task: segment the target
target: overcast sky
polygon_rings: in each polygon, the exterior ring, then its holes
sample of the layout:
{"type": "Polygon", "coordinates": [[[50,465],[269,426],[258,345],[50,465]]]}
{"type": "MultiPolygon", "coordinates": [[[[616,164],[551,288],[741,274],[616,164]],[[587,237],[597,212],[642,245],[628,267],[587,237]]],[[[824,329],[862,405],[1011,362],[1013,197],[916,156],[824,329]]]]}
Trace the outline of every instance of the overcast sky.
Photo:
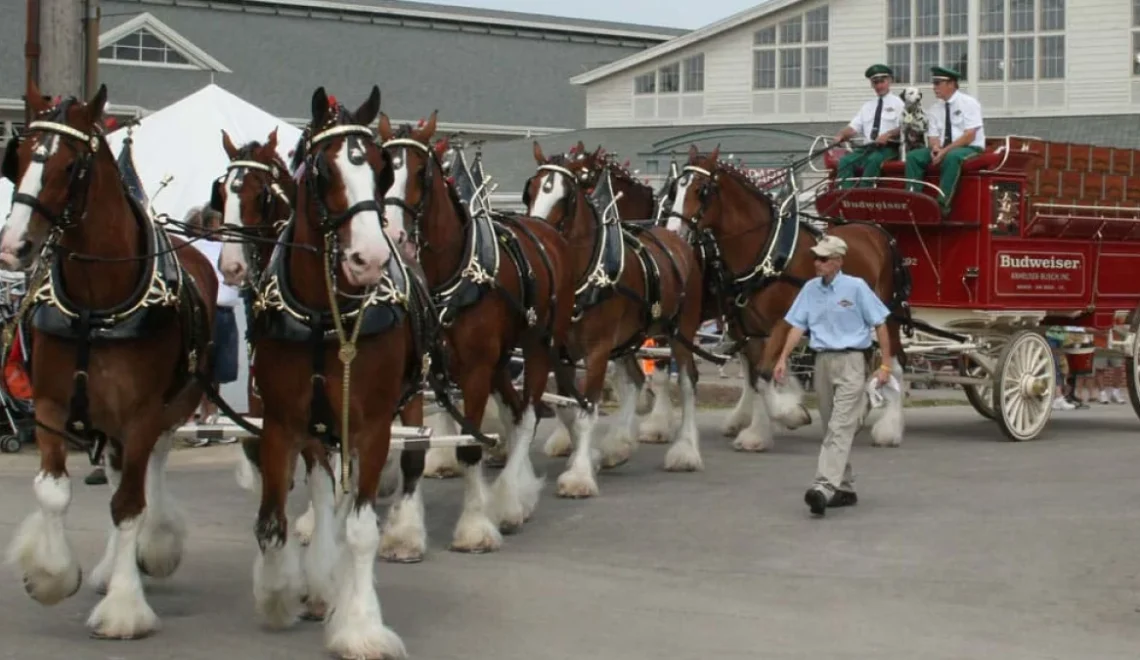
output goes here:
{"type": "Polygon", "coordinates": [[[613,21],[687,29],[696,29],[748,8],[761,4],[762,0],[574,0],[568,2],[538,2],[531,0],[419,0],[439,4],[462,6],[600,20],[613,21]]]}

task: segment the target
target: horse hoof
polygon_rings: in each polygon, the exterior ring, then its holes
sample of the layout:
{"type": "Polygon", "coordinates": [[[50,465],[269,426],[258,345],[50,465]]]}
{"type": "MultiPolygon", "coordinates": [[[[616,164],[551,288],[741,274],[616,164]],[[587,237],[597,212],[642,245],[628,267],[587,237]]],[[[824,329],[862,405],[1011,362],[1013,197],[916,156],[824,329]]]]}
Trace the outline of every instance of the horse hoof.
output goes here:
{"type": "Polygon", "coordinates": [[[386,555],[381,555],[381,558],[388,563],[405,564],[417,564],[424,561],[424,554],[409,554],[393,553],[386,555]]]}
{"type": "Polygon", "coordinates": [[[306,607],[301,613],[300,618],[305,621],[316,622],[323,622],[328,612],[327,604],[310,602],[306,598],[306,607]]]}
{"type": "Polygon", "coordinates": [[[106,635],[97,631],[93,630],[89,632],[89,637],[96,640],[109,641],[134,641],[148,638],[155,634],[155,630],[145,630],[137,633],[126,635],[106,635]]]}

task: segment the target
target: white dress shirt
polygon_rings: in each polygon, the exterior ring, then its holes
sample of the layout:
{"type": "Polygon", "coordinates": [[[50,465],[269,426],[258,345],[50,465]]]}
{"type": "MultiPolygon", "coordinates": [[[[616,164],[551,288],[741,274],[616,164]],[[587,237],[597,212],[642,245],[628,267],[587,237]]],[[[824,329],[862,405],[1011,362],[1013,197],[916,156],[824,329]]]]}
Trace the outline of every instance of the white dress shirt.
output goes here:
{"type": "Polygon", "coordinates": [[[979,101],[959,90],[947,101],[938,101],[927,111],[928,123],[928,137],[939,138],[939,144],[944,144],[945,120],[946,108],[948,103],[950,110],[950,118],[951,140],[956,140],[964,134],[966,130],[976,129],[975,135],[969,146],[985,149],[985,137],[983,125],[982,111],[979,101]]]}
{"type": "Polygon", "coordinates": [[[879,129],[879,135],[895,129],[899,128],[905,105],[901,98],[896,94],[888,92],[881,97],[877,97],[866,102],[848,125],[869,142],[873,142],[872,132],[874,127],[874,119],[881,98],[883,105],[879,129]]]}
{"type": "Polygon", "coordinates": [[[218,307],[235,307],[241,302],[239,293],[237,289],[224,283],[222,274],[219,268],[219,264],[223,243],[219,241],[201,238],[190,244],[203,254],[209,261],[215,272],[218,282],[218,291],[216,303],[218,307]]]}

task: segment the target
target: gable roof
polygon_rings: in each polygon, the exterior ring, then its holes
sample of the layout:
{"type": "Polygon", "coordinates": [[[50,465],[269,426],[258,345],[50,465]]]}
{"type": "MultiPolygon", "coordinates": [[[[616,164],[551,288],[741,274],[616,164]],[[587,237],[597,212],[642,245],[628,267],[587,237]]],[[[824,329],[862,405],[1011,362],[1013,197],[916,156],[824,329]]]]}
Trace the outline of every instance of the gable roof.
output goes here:
{"type": "Polygon", "coordinates": [[[144,12],[131,19],[102,33],[99,38],[99,49],[104,48],[141,29],[146,29],[163,41],[193,64],[204,70],[212,70],[224,73],[232,73],[230,69],[149,12],[144,12]]]}
{"type": "Polygon", "coordinates": [[[571,78],[570,83],[577,85],[585,85],[653,60],[691,45],[708,39],[741,25],[758,19],[803,1],[804,0],[761,0],[760,4],[751,8],[737,13],[711,24],[635,54],[571,78]]]}
{"type": "Polygon", "coordinates": [[[287,10],[309,10],[395,16],[427,20],[443,20],[486,25],[499,28],[524,28],[557,32],[574,32],[602,37],[645,39],[657,41],[666,40],[687,32],[686,30],[656,26],[561,17],[530,13],[476,8],[402,0],[221,0],[214,3],[220,5],[239,5],[237,11],[252,10],[262,14],[275,8],[287,10]]]}

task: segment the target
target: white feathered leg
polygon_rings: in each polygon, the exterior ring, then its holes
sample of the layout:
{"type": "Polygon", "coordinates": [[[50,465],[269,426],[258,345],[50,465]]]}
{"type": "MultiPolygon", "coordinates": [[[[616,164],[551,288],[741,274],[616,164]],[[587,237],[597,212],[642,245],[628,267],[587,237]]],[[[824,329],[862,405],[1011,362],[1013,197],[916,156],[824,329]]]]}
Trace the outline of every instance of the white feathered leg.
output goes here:
{"type": "Polygon", "coordinates": [[[699,433],[696,422],[696,397],[694,385],[686,369],[681,369],[679,373],[682,414],[681,424],[677,438],[666,454],[664,466],[667,471],[697,471],[703,469],[703,463],[699,449],[699,433]]]}
{"type": "Polygon", "coordinates": [[[618,362],[615,366],[614,381],[615,389],[619,394],[620,407],[617,416],[609,426],[608,432],[600,447],[602,453],[601,466],[605,468],[613,468],[628,462],[636,448],[640,433],[640,421],[636,413],[639,389],[630,376],[625,362],[618,362]]]}
{"type": "MultiPolygon", "coordinates": [[[[423,477],[446,479],[457,477],[465,473],[457,460],[455,450],[450,448],[433,448],[426,451],[423,477]]],[[[460,427],[454,418],[447,412],[441,412],[428,415],[425,419],[425,425],[433,430],[433,434],[444,436],[460,434],[460,427]]],[[[483,432],[487,432],[486,424],[484,424],[483,432]]]]}
{"type": "Polygon", "coordinates": [[[95,637],[114,639],[136,639],[150,635],[159,628],[159,619],[146,601],[138,565],[139,539],[141,518],[145,516],[145,512],[140,516],[120,521],[115,542],[115,555],[106,594],[95,607],[87,619],[87,625],[95,637]]]}
{"type": "MultiPolygon", "coordinates": [[[[885,392],[886,403],[882,415],[871,429],[872,445],[879,447],[900,447],[904,430],[903,403],[903,393],[885,392]]],[[[903,370],[900,362],[896,357],[892,357],[891,364],[892,370],[891,374],[901,385],[903,381],[903,370]]]]}
{"type": "Polygon", "coordinates": [[[335,571],[340,549],[337,540],[336,529],[334,480],[318,463],[309,474],[308,480],[313,516],[312,540],[304,551],[303,568],[307,594],[304,617],[310,620],[323,620],[335,593],[335,571]]]}
{"type": "Polygon", "coordinates": [[[327,649],[343,659],[398,660],[408,657],[406,648],[398,635],[384,625],[380,603],[374,584],[374,563],[380,544],[380,535],[374,510],[370,504],[349,511],[345,525],[345,549],[341,556],[338,573],[336,598],[333,610],[326,619],[325,640],[327,649]]]}
{"type": "Polygon", "coordinates": [[[584,498],[596,496],[599,492],[595,476],[595,466],[600,460],[597,450],[592,447],[594,429],[596,428],[598,414],[596,406],[592,412],[588,413],[578,408],[571,408],[564,415],[570,419],[563,418],[573,433],[575,449],[569,461],[569,467],[558,477],[557,492],[559,497],[584,498]]]}
{"type": "Polygon", "coordinates": [[[640,425],[640,442],[656,444],[669,442],[673,436],[673,406],[669,391],[670,374],[667,368],[657,368],[650,378],[655,396],[652,411],[640,425]]]}
{"type": "Polygon", "coordinates": [[[18,528],[8,549],[7,557],[8,563],[17,565],[23,573],[25,591],[35,600],[45,605],[53,605],[71,596],[81,587],[82,573],[64,529],[64,517],[71,501],[70,478],[65,474],[55,478],[42,471],[34,478],[33,487],[40,508],[28,516],[18,528]]]}
{"type": "Polygon", "coordinates": [[[554,428],[544,445],[544,452],[547,456],[554,457],[565,457],[571,454],[574,448],[569,428],[558,415],[554,421],[554,428]]]}
{"type": "Polygon", "coordinates": [[[764,452],[774,447],[772,425],[768,411],[766,397],[758,392],[753,392],[750,397],[753,405],[750,424],[739,432],[732,444],[735,449],[748,452],[764,452]]]}
{"type": "Polygon", "coordinates": [[[759,381],[759,388],[767,400],[767,409],[772,419],[783,424],[786,428],[793,430],[811,423],[811,416],[803,402],[804,393],[798,378],[789,374],[782,383],[759,381]]]}
{"type": "MultiPolygon", "coordinates": [[[[114,564],[115,553],[118,533],[118,528],[108,519],[109,527],[108,537],[103,556],[91,574],[90,581],[95,592],[101,595],[106,594],[114,564]]],[[[112,496],[117,489],[121,480],[121,472],[114,470],[111,465],[111,460],[107,459],[105,467],[105,473],[112,496]]]]}
{"type": "Polygon", "coordinates": [[[402,494],[390,507],[383,529],[382,539],[378,542],[379,556],[387,561],[399,563],[415,563],[423,560],[426,550],[427,535],[422,491],[423,479],[416,479],[413,490],[402,494]]]}
{"type": "Polygon", "coordinates": [[[511,436],[512,442],[508,461],[503,471],[492,487],[491,502],[491,517],[499,529],[507,533],[517,531],[529,519],[537,505],[545,480],[536,475],[530,458],[530,447],[534,437],[537,424],[537,418],[534,408],[528,404],[511,436]]]}
{"type": "Polygon", "coordinates": [[[747,378],[749,367],[746,357],[741,353],[738,357],[741,363],[745,381],[741,389],[741,395],[735,407],[726,420],[723,429],[723,433],[726,437],[735,438],[740,432],[751,424],[754,405],[755,390],[748,385],[747,378]]]}
{"type": "Polygon", "coordinates": [[[302,551],[298,535],[290,531],[310,503],[309,489],[305,478],[303,462],[298,458],[295,462],[292,488],[287,495],[285,507],[286,530],[284,544],[270,544],[256,554],[253,569],[253,590],[256,609],[268,627],[275,629],[285,629],[295,624],[303,609],[305,586],[301,555],[302,551]]]}
{"type": "Polygon", "coordinates": [[[184,513],[168,488],[166,470],[167,462],[174,438],[167,433],[160,436],[150,456],[146,479],[146,495],[147,505],[141,520],[138,539],[139,549],[139,567],[143,574],[157,578],[165,578],[173,574],[181,562],[187,530],[184,513]]]}

